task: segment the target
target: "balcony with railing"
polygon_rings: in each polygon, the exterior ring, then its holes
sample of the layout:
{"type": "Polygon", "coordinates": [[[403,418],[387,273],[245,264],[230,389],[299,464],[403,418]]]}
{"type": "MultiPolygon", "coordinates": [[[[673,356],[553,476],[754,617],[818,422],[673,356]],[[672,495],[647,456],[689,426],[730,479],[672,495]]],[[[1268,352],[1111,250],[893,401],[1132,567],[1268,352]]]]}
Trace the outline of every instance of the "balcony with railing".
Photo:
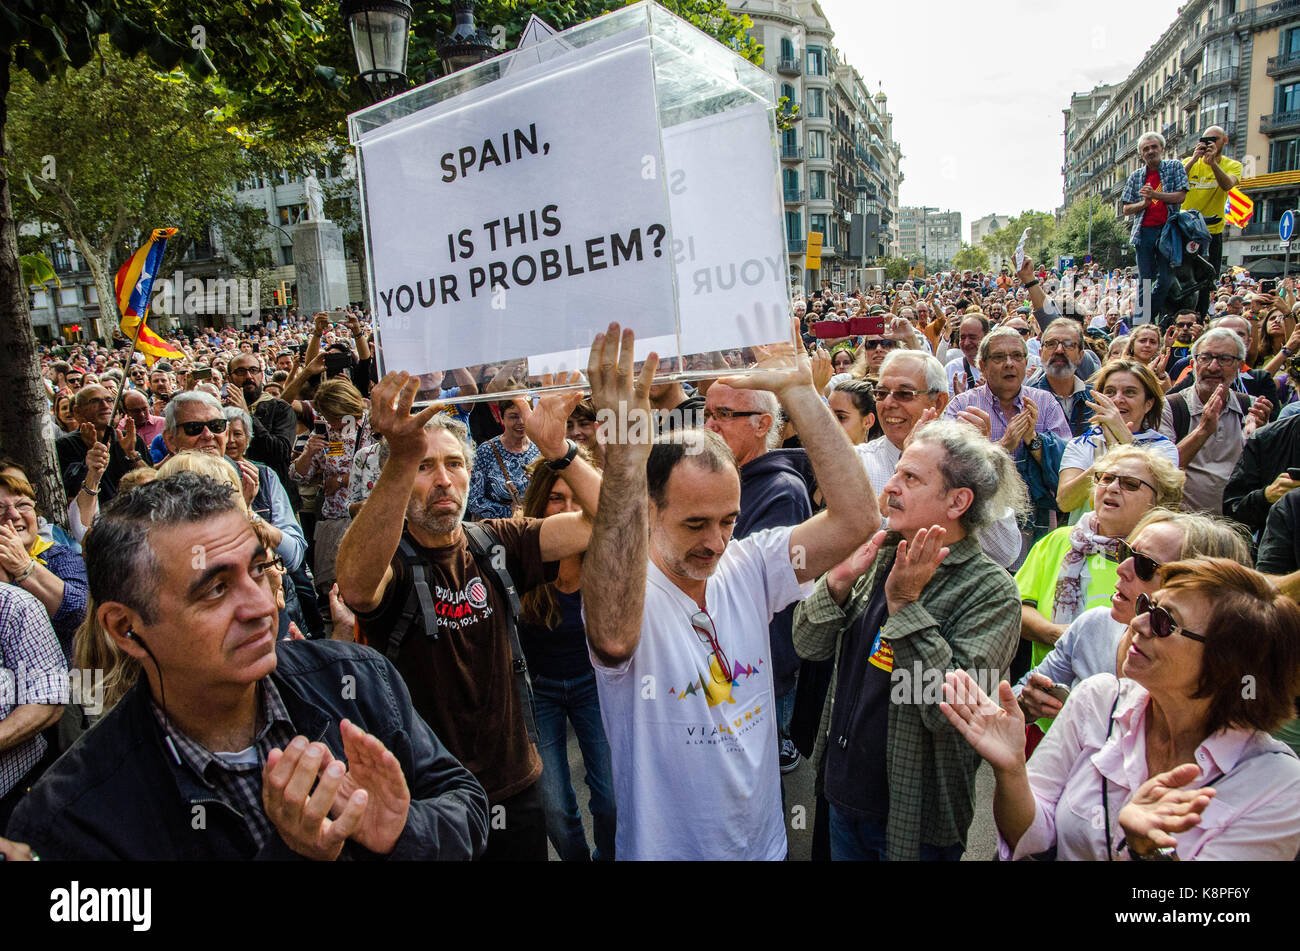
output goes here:
{"type": "Polygon", "coordinates": [[[781,150],[781,160],[796,161],[803,160],[804,156],[804,149],[802,146],[783,144],[781,150]]]}
{"type": "Polygon", "coordinates": [[[1239,75],[1239,66],[1228,66],[1212,70],[1203,75],[1196,83],[1191,85],[1181,98],[1181,101],[1188,102],[1198,97],[1209,89],[1222,85],[1236,82],[1239,75]]]}
{"type": "Polygon", "coordinates": [[[798,238],[792,237],[788,239],[788,249],[790,253],[800,254],[804,253],[806,246],[806,239],[800,237],[798,238]]]}
{"type": "Polygon", "coordinates": [[[786,188],[783,193],[783,201],[787,204],[800,204],[805,202],[807,194],[806,190],[796,189],[790,189],[786,188]]]}
{"type": "Polygon", "coordinates": [[[1279,56],[1269,57],[1267,61],[1266,73],[1270,77],[1277,78],[1290,73],[1300,72],[1300,51],[1279,56]]]}
{"type": "Polygon", "coordinates": [[[791,76],[799,76],[802,71],[802,58],[798,55],[788,57],[782,57],[777,60],[777,72],[782,75],[791,76]]]}
{"type": "Polygon", "coordinates": [[[1294,131],[1300,129],[1300,109],[1290,111],[1261,116],[1260,125],[1260,132],[1267,135],[1284,132],[1294,131]]]}

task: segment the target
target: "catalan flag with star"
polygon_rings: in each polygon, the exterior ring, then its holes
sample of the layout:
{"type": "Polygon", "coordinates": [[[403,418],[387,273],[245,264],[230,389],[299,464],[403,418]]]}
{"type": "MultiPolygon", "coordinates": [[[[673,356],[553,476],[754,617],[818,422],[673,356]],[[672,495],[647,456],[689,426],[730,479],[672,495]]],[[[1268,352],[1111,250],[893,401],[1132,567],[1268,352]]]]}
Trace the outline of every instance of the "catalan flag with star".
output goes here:
{"type": "Polygon", "coordinates": [[[117,303],[122,316],[119,328],[124,335],[134,341],[135,348],[145,355],[147,365],[151,365],[160,358],[182,359],[185,354],[148,329],[146,323],[154,279],[160,269],[167,240],[177,232],[176,228],[154,229],[148,241],[135,252],[117,272],[115,280],[117,303]]]}
{"type": "Polygon", "coordinates": [[[1244,228],[1248,223],[1253,215],[1254,204],[1252,200],[1239,190],[1235,188],[1229,191],[1225,204],[1225,210],[1224,215],[1227,222],[1235,226],[1244,228]]]}

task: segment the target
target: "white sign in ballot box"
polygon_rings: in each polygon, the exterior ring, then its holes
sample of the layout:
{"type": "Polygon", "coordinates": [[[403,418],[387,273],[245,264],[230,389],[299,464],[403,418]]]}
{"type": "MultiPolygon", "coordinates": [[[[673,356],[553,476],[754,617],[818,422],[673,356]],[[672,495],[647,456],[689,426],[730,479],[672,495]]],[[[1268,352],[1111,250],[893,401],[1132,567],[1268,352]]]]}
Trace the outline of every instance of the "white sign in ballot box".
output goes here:
{"type": "Polygon", "coordinates": [[[789,283],[772,79],[766,73],[660,6],[643,1],[354,113],[348,122],[356,150],[380,369],[422,376],[422,400],[448,396],[470,381],[482,392],[495,376],[494,399],[538,386],[543,375],[585,368],[591,340],[613,320],[636,331],[638,356],[657,351],[661,378],[689,379],[739,369],[753,356],[746,348],[790,339],[789,283]]]}

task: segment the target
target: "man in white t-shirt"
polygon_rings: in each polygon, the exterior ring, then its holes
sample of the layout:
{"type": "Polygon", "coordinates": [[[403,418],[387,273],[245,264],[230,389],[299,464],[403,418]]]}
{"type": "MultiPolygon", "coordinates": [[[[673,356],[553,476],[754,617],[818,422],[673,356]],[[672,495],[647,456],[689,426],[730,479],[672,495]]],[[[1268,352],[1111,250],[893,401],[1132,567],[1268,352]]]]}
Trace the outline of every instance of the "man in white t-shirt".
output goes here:
{"type": "Polygon", "coordinates": [[[582,585],[587,633],[612,760],[618,819],[616,854],[621,860],[782,860],[786,855],[768,626],[775,613],[808,593],[811,582],[868,539],[880,523],[868,478],[843,431],[813,387],[810,362],[801,346],[784,366],[724,380],[735,389],[770,389],[795,423],[826,500],[827,510],[798,525],[761,531],[733,543],[730,538],[740,507],[740,478],[733,455],[719,435],[703,430],[680,430],[650,442],[648,393],[658,360],[651,354],[638,376],[633,375],[633,334],[614,325],[593,344],[588,370],[593,402],[606,427],[606,469],[592,539],[584,561],[582,585]]]}

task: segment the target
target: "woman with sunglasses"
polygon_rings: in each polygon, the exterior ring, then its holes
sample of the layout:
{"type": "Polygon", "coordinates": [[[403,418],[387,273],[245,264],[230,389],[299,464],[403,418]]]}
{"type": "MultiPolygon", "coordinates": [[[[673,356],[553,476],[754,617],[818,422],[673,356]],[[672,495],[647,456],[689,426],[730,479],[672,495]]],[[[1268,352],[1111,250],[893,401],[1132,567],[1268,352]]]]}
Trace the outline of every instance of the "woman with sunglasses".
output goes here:
{"type": "Polygon", "coordinates": [[[1097,460],[1108,450],[1119,445],[1136,445],[1154,450],[1178,466],[1178,450],[1176,444],[1158,431],[1165,402],[1163,391],[1150,369],[1139,361],[1116,360],[1105,364],[1095,377],[1092,394],[1087,403],[1093,414],[1091,427],[1067,443],[1061,457],[1056,501],[1061,511],[1071,512],[1071,524],[1076,523],[1084,512],[1091,510],[1092,475],[1097,460]]]}
{"type": "MultiPolygon", "coordinates": [[[[1037,667],[1068,627],[1083,611],[1109,603],[1118,582],[1119,546],[1146,513],[1158,507],[1177,509],[1186,476],[1161,455],[1140,446],[1122,445],[1108,451],[1094,466],[1093,507],[1077,524],[1056,529],[1035,543],[1015,577],[1022,599],[1022,637],[1032,642],[1031,663],[1037,667]]],[[[1031,732],[1031,748],[1038,734],[1031,732]]]]}
{"type": "Polygon", "coordinates": [[[1200,558],[1164,565],[1156,595],[1138,594],[1121,679],[1105,672],[1085,680],[1071,694],[1050,734],[1027,762],[1020,740],[1025,721],[1009,684],[1001,683],[996,704],[963,672],[948,673],[942,712],[995,772],[994,812],[1002,859],[1048,856],[1060,859],[1165,861],[1180,860],[1294,860],[1300,847],[1300,760],[1282,743],[1268,735],[1292,716],[1293,699],[1300,687],[1300,608],[1258,573],[1227,559],[1200,558]]]}
{"type": "Polygon", "coordinates": [[[1115,659],[1126,628],[1133,618],[1138,594],[1154,595],[1159,586],[1158,569],[1165,563],[1199,557],[1223,557],[1250,566],[1249,542],[1232,522],[1205,515],[1188,513],[1182,514],[1156,507],[1143,516],[1119,548],[1116,587],[1109,604],[1084,610],[1069,626],[1040,664],[1024,675],[1014,688],[1028,719],[1050,719],[1059,714],[1063,701],[1051,692],[1055,684],[1071,689],[1093,674],[1117,672],[1122,664],[1115,659]]]}

